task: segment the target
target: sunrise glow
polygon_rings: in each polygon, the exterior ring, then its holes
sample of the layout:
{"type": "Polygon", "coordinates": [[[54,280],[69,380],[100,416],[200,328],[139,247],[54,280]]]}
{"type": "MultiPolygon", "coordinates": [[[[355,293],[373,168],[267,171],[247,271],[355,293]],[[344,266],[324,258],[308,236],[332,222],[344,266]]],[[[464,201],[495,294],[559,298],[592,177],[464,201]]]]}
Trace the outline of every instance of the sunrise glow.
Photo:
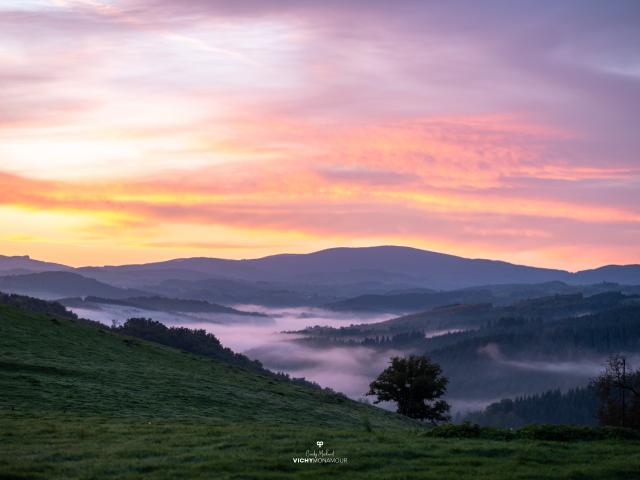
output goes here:
{"type": "Polygon", "coordinates": [[[638,25],[621,10],[587,2],[544,11],[490,7],[472,17],[462,10],[428,2],[400,6],[393,2],[363,2],[357,9],[348,2],[188,2],[133,0],[0,1],[0,253],[30,256],[71,265],[118,264],[194,256],[249,258],[284,252],[307,252],[329,247],[398,244],[462,255],[575,270],[609,263],[640,263],[640,137],[636,131],[640,97],[638,25]]]}

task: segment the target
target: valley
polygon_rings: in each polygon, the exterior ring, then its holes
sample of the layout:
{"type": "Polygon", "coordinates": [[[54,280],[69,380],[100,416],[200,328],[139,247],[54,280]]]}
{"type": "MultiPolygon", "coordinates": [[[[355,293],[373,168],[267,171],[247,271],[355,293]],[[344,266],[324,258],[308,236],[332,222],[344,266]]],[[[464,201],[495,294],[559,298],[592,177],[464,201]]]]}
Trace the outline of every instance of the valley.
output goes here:
{"type": "Polygon", "coordinates": [[[0,471],[4,478],[34,479],[131,478],[167,479],[176,477],[201,478],[267,478],[272,471],[279,478],[325,478],[329,475],[350,479],[364,479],[375,475],[397,480],[412,475],[421,478],[501,479],[526,478],[623,478],[640,469],[636,440],[603,430],[567,430],[565,434],[584,436],[584,440],[571,440],[559,433],[532,430],[510,440],[507,433],[431,430],[413,420],[351,400],[342,395],[297,384],[234,365],[114,333],[100,324],[84,321],[50,303],[11,296],[0,305],[0,441],[0,471]],[[346,462],[335,464],[296,464],[292,459],[305,456],[319,440],[346,462]]]}

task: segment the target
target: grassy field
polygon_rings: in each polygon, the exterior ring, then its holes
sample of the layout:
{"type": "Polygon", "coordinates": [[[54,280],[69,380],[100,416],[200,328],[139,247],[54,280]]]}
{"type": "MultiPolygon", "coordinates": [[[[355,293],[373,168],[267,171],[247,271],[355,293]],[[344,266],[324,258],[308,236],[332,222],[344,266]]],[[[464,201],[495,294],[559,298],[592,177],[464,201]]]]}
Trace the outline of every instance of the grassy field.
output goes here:
{"type": "Polygon", "coordinates": [[[0,478],[96,478],[158,479],[197,478],[275,478],[487,479],[640,479],[640,444],[636,442],[571,442],[495,441],[459,439],[436,439],[423,436],[418,430],[378,429],[368,432],[361,428],[335,428],[240,423],[218,424],[194,420],[152,420],[106,417],[59,416],[35,418],[4,417],[0,422],[2,451],[0,463],[0,478]],[[337,457],[347,457],[347,464],[294,464],[292,459],[314,448],[318,440],[324,441],[324,448],[334,451],[337,457]]]}
{"type": "Polygon", "coordinates": [[[0,306],[0,479],[203,478],[244,478],[519,479],[640,479],[640,442],[619,440],[559,442],[524,440],[439,439],[427,436],[427,430],[396,415],[320,391],[305,388],[161,346],[123,337],[90,325],[0,306]],[[305,457],[306,450],[318,450],[317,441],[324,441],[323,449],[348,460],[339,464],[295,464],[292,458],[305,457]]]}
{"type": "Polygon", "coordinates": [[[71,412],[77,415],[111,415],[147,418],[185,418],[228,422],[299,423],[332,426],[351,426],[360,424],[366,415],[374,425],[402,425],[396,415],[331,394],[250,372],[237,367],[148,342],[119,335],[87,323],[29,313],[0,304],[0,390],[3,394],[0,403],[0,409],[15,409],[21,412],[71,412]]]}

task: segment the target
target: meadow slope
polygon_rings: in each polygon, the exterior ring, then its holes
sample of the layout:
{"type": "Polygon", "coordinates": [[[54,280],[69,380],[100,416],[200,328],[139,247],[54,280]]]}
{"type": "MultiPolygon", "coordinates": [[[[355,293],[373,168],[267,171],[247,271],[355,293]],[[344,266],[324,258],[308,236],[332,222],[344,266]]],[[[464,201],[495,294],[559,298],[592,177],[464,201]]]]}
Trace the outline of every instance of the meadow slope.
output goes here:
{"type": "Polygon", "coordinates": [[[0,479],[207,478],[362,478],[417,479],[564,478],[581,479],[632,478],[640,469],[639,442],[621,440],[561,442],[518,440],[443,439],[427,437],[427,430],[418,424],[331,393],[308,388],[172,349],[115,334],[98,326],[49,314],[28,312],[0,304],[0,479]],[[292,459],[314,449],[317,441],[348,462],[339,464],[295,464],[292,459]]]}

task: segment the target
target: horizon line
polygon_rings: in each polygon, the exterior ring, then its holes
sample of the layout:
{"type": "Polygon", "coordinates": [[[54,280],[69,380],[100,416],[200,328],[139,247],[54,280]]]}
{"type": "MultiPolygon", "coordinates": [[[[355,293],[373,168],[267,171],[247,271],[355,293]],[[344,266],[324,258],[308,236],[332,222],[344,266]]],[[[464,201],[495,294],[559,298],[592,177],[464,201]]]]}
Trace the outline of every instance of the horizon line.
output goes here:
{"type": "Polygon", "coordinates": [[[499,259],[482,257],[470,257],[420,248],[406,245],[382,244],[384,245],[358,246],[336,246],[307,252],[297,253],[292,253],[284,252],[256,257],[244,258],[233,258],[213,256],[201,256],[173,257],[160,260],[138,263],[107,264],[99,265],[84,265],[74,266],[74,265],[53,260],[32,257],[30,254],[16,255],[8,255],[0,254],[1,257],[12,258],[25,258],[31,260],[47,263],[52,263],[73,269],[90,268],[97,268],[120,267],[141,265],[145,265],[175,261],[198,259],[231,261],[236,262],[253,261],[280,256],[303,256],[316,254],[332,250],[360,250],[369,249],[392,248],[405,249],[468,260],[481,261],[489,261],[509,264],[515,266],[570,273],[571,274],[608,267],[617,267],[640,266],[640,263],[613,264],[605,264],[589,268],[578,270],[571,270],[554,267],[545,267],[528,264],[511,262],[499,259]]]}

